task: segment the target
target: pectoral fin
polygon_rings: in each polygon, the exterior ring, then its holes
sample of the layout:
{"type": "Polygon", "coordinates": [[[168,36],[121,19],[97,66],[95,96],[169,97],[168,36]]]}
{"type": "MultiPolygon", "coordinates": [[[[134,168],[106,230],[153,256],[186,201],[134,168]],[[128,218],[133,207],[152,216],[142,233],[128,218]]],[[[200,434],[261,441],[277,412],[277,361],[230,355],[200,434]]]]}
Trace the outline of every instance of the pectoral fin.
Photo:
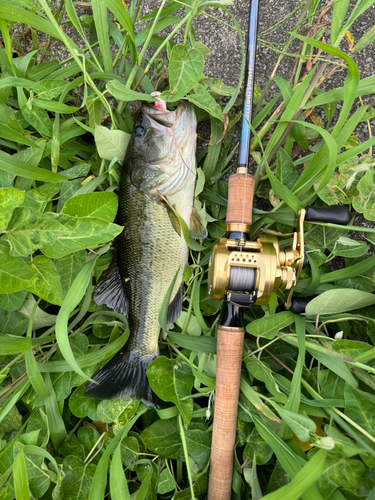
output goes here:
{"type": "Polygon", "coordinates": [[[181,225],[179,219],[176,214],[169,205],[168,203],[165,203],[168,214],[173,227],[178,235],[181,236],[182,232],[181,225]]]}
{"type": "Polygon", "coordinates": [[[190,233],[192,238],[197,239],[202,239],[206,238],[208,233],[206,227],[205,229],[204,223],[201,217],[195,208],[193,207],[190,217],[190,233]]]}
{"type": "Polygon", "coordinates": [[[129,306],[123,287],[121,276],[117,264],[117,256],[115,255],[107,269],[101,275],[96,286],[94,287],[93,298],[97,305],[102,305],[104,304],[115,311],[127,317],[129,306]]]}
{"type": "Polygon", "coordinates": [[[179,316],[182,310],[183,296],[183,283],[178,290],[174,298],[173,299],[170,303],[167,310],[167,324],[170,324],[175,322],[179,316]]]}

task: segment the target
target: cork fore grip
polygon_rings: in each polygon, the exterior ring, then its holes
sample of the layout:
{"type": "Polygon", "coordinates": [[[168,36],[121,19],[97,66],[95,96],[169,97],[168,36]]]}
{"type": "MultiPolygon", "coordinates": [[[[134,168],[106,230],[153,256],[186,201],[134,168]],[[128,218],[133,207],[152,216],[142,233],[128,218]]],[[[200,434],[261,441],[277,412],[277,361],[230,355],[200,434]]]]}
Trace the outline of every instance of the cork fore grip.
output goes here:
{"type": "Polygon", "coordinates": [[[230,500],[231,496],[233,467],[236,432],[237,412],[244,339],[244,328],[239,328],[219,326],[217,332],[216,384],[212,442],[209,481],[208,500],[230,500]]]}
{"type": "Polygon", "coordinates": [[[246,226],[248,232],[252,222],[252,215],[253,199],[255,183],[255,177],[245,173],[246,169],[237,169],[240,170],[245,170],[245,172],[238,172],[230,176],[228,182],[228,200],[226,221],[227,231],[243,231],[240,227],[242,225],[246,226]]]}

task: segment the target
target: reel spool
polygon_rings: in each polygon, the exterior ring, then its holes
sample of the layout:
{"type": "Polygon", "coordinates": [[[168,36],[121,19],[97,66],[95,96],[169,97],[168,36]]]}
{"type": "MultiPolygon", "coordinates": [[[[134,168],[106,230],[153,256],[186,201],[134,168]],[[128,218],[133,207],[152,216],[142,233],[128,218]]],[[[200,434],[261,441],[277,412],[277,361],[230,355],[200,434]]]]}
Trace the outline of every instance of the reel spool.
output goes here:
{"type": "Polygon", "coordinates": [[[243,307],[268,304],[272,292],[282,288],[289,291],[286,307],[290,306],[292,294],[304,264],[304,244],[303,223],[305,216],[305,209],[299,212],[297,220],[297,231],[294,235],[292,248],[284,250],[280,249],[278,240],[275,236],[263,235],[255,241],[249,241],[249,237],[255,180],[253,176],[249,175],[240,167],[234,175],[229,178],[229,193],[226,223],[227,237],[220,239],[219,243],[215,245],[211,254],[208,273],[208,293],[213,300],[227,300],[233,304],[243,307]]]}

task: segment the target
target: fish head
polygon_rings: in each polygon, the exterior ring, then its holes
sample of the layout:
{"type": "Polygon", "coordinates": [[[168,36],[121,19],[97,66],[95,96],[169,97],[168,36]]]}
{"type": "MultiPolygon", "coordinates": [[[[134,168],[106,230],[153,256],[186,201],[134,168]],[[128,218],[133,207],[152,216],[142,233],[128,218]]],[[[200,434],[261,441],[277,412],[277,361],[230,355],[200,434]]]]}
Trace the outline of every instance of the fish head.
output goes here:
{"type": "Polygon", "coordinates": [[[195,181],[196,118],[194,108],[191,103],[182,101],[173,112],[168,110],[165,102],[156,97],[156,103],[143,105],[140,118],[136,123],[125,161],[125,167],[132,183],[140,190],[152,195],[159,195],[168,196],[179,191],[189,183],[195,181]]]}

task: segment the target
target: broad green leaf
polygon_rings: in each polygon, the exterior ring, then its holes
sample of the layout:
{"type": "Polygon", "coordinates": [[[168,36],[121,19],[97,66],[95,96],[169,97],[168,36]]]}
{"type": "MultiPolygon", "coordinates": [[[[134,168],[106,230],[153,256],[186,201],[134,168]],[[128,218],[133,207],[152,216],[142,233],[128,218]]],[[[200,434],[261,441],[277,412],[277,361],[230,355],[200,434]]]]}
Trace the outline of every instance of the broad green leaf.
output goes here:
{"type": "Polygon", "coordinates": [[[7,224],[10,219],[14,209],[18,206],[22,204],[25,196],[24,192],[17,189],[11,188],[0,188],[0,232],[3,232],[6,228],[7,224]]]}
{"type": "Polygon", "coordinates": [[[366,393],[364,393],[346,384],[344,393],[345,399],[345,414],[365,430],[372,435],[375,423],[375,414],[374,410],[375,406],[374,402],[365,396],[366,393]]]}
{"type": "Polygon", "coordinates": [[[345,312],[375,304],[375,296],[372,294],[358,290],[346,289],[337,289],[333,290],[329,290],[321,294],[308,303],[306,307],[306,314],[310,315],[335,314],[345,312]]]}
{"type": "Polygon", "coordinates": [[[121,445],[121,460],[123,465],[128,468],[132,466],[137,459],[140,451],[140,444],[137,439],[133,436],[129,437],[126,437],[122,440],[121,445]]]}
{"type": "Polygon", "coordinates": [[[197,83],[194,87],[194,93],[190,93],[187,97],[188,100],[200,108],[206,111],[212,116],[223,122],[224,118],[222,110],[220,106],[203,86],[197,83]]]}
{"type": "MultiPolygon", "coordinates": [[[[44,457],[33,453],[28,452],[26,451],[35,448],[28,444],[25,448],[25,459],[27,470],[30,491],[32,495],[36,498],[41,498],[45,494],[49,487],[51,480],[52,473],[46,466],[44,462],[44,457]]],[[[35,447],[37,450],[39,449],[35,447]]]]}
{"type": "MultiPolygon", "coordinates": [[[[333,451],[327,453],[324,469],[317,481],[316,485],[322,495],[326,498],[330,497],[339,487],[351,491],[357,490],[362,482],[365,471],[365,467],[361,461],[345,457],[340,453],[333,451]]],[[[314,450],[309,453],[309,457],[314,456],[309,461],[315,457],[314,450]]]]}
{"type": "Polygon", "coordinates": [[[7,311],[16,311],[20,309],[28,293],[27,289],[22,291],[0,295],[0,308],[1,308],[7,311]]]}
{"type": "Polygon", "coordinates": [[[18,411],[16,406],[13,406],[12,408],[5,418],[1,421],[0,426],[0,431],[2,434],[6,434],[15,430],[18,431],[22,426],[22,417],[20,413],[18,411]]]}
{"type": "Polygon", "coordinates": [[[139,401],[131,398],[120,398],[122,399],[105,400],[100,402],[96,409],[97,414],[100,421],[108,423],[112,423],[116,421],[123,421],[125,422],[131,418],[135,413],[139,405],[139,401]]]}
{"type": "Polygon", "coordinates": [[[67,201],[63,207],[61,213],[64,214],[76,217],[87,217],[103,219],[109,222],[113,222],[117,212],[118,204],[118,198],[116,194],[112,192],[95,192],[93,193],[87,193],[74,196],[67,201]]]}
{"type": "Polygon", "coordinates": [[[55,267],[60,277],[61,286],[65,295],[67,293],[75,278],[81,269],[84,265],[86,261],[86,255],[84,250],[82,250],[71,254],[69,254],[59,259],[54,260],[55,267]]]}
{"type": "Polygon", "coordinates": [[[158,494],[164,494],[174,490],[175,488],[175,481],[169,469],[165,467],[160,474],[157,491],[158,494]]]}
{"type": "Polygon", "coordinates": [[[9,248],[4,246],[0,246],[0,294],[9,294],[23,290],[32,284],[36,280],[28,268],[24,260],[20,257],[13,257],[9,255],[9,248]]]}
{"type": "Polygon", "coordinates": [[[310,438],[310,434],[315,433],[317,428],[315,423],[309,418],[299,414],[289,411],[280,409],[279,412],[282,418],[298,438],[303,442],[307,442],[310,438]]]}
{"type": "Polygon", "coordinates": [[[27,122],[37,131],[42,135],[47,136],[45,137],[52,138],[52,122],[47,113],[44,109],[33,107],[31,109],[26,105],[21,107],[21,110],[23,115],[27,122]]]}
{"type": "Polygon", "coordinates": [[[200,80],[202,78],[204,66],[204,58],[201,52],[196,49],[191,49],[189,52],[185,45],[175,45],[172,50],[170,58],[169,73],[170,90],[166,97],[161,96],[164,100],[164,98],[168,101],[175,101],[180,99],[192,89],[200,80]]]}
{"type": "Polygon", "coordinates": [[[167,359],[163,355],[152,362],[148,367],[146,372],[152,389],[159,397],[165,401],[172,401],[178,408],[183,418],[185,427],[188,425],[192,417],[193,406],[193,402],[192,398],[186,399],[191,395],[191,391],[194,381],[194,377],[189,366],[177,360],[167,359]]]}
{"type": "Polygon", "coordinates": [[[291,158],[284,148],[280,148],[277,153],[277,157],[276,178],[285,186],[289,189],[292,189],[299,177],[298,173],[295,167],[291,158]]]}
{"type": "Polygon", "coordinates": [[[24,334],[26,330],[28,322],[18,311],[7,311],[0,308],[0,333],[4,335],[20,336],[24,334]]]}
{"type": "Polygon", "coordinates": [[[165,420],[158,420],[143,430],[140,435],[142,440],[147,448],[164,457],[179,460],[182,453],[182,445],[177,417],[165,420]]]}
{"type": "MultiPolygon", "coordinates": [[[[45,312],[38,306],[34,315],[33,325],[33,329],[37,330],[37,329],[51,326],[55,324],[56,320],[56,315],[50,314],[45,312]]],[[[36,301],[32,293],[28,293],[20,309],[20,313],[30,321],[36,301]]]]}
{"type": "Polygon", "coordinates": [[[31,253],[37,249],[47,246],[54,242],[61,233],[66,234],[67,232],[63,225],[59,223],[52,214],[43,215],[27,208],[19,207],[14,210],[3,239],[9,242],[11,248],[10,254],[16,257],[23,256],[27,257],[31,253]]]}
{"type": "Polygon", "coordinates": [[[37,94],[39,98],[47,100],[51,100],[59,96],[64,90],[69,83],[63,80],[59,81],[59,80],[44,79],[36,82],[29,82],[32,84],[32,88],[33,92],[37,94]]]}
{"type": "Polygon", "coordinates": [[[200,469],[204,470],[208,464],[211,450],[211,444],[212,434],[206,430],[205,431],[197,429],[195,430],[189,430],[185,431],[185,437],[187,445],[189,455],[199,467],[200,469]]]}
{"type": "Polygon", "coordinates": [[[294,323],[294,314],[288,311],[283,311],[276,314],[255,320],[248,324],[246,328],[249,333],[255,336],[269,339],[273,339],[278,333],[281,329],[286,327],[294,323]]]}
{"type": "Polygon", "coordinates": [[[61,284],[60,277],[52,260],[44,256],[36,256],[28,265],[29,268],[36,280],[34,284],[28,287],[31,292],[40,297],[51,304],[62,305],[65,298],[61,284]]]}
{"type": "Polygon", "coordinates": [[[62,214],[54,214],[54,221],[63,226],[63,230],[58,234],[55,242],[48,246],[44,246],[42,249],[43,254],[51,258],[58,259],[72,253],[88,248],[97,246],[112,240],[123,230],[123,227],[113,224],[101,219],[95,218],[77,218],[62,214]]]}
{"type": "Polygon", "coordinates": [[[357,188],[359,193],[352,201],[354,209],[358,212],[362,213],[366,219],[371,221],[375,221],[375,184],[374,169],[370,169],[372,170],[368,170],[358,183],[357,188]]]}
{"type": "Polygon", "coordinates": [[[124,84],[117,80],[112,80],[107,83],[106,87],[109,93],[118,100],[121,101],[126,102],[140,100],[140,101],[155,102],[155,98],[150,95],[134,91],[128,88],[124,84]]]}
{"type": "Polygon", "coordinates": [[[50,200],[55,197],[60,190],[60,184],[56,183],[46,183],[37,188],[26,191],[25,196],[25,200],[23,206],[31,209],[35,211],[43,213],[45,210],[50,200]]]}
{"type": "Polygon", "coordinates": [[[102,104],[98,97],[93,95],[94,96],[89,96],[86,100],[86,105],[89,116],[89,127],[93,128],[94,130],[96,126],[101,126],[102,112],[102,104]]]}
{"type": "Polygon", "coordinates": [[[79,418],[83,418],[87,416],[93,420],[97,420],[96,410],[99,403],[97,400],[94,400],[85,395],[85,387],[78,387],[69,398],[69,407],[71,411],[75,416],[79,418]]]}
{"type": "Polygon", "coordinates": [[[281,392],[276,382],[268,365],[255,357],[251,356],[246,358],[245,362],[247,369],[252,376],[256,379],[261,381],[265,384],[268,391],[274,396],[276,400],[282,403],[286,403],[287,399],[286,395],[281,392]]]}
{"type": "Polygon", "coordinates": [[[77,431],[77,436],[78,440],[85,449],[87,455],[93,450],[98,453],[99,458],[102,454],[101,445],[98,441],[100,437],[99,431],[91,427],[80,427],[77,431]]]}
{"type": "Polygon", "coordinates": [[[256,429],[254,428],[251,433],[247,440],[244,450],[244,454],[251,460],[253,460],[255,455],[257,465],[263,465],[267,463],[272,458],[273,452],[269,445],[265,442],[256,429]]]}
{"type": "Polygon", "coordinates": [[[340,236],[336,243],[336,244],[332,252],[333,255],[337,256],[354,258],[355,257],[359,257],[365,254],[369,248],[365,242],[361,241],[353,240],[346,237],[340,236]]]}
{"type": "MultiPolygon", "coordinates": [[[[200,336],[202,332],[202,330],[197,320],[194,315],[191,315],[187,326],[186,334],[193,336],[200,336]]],[[[175,323],[182,329],[183,329],[188,315],[188,313],[184,311],[182,311],[179,317],[176,321],[175,323]]]]}
{"type": "Polygon", "coordinates": [[[89,498],[89,494],[96,468],[96,467],[93,463],[86,465],[82,459],[72,455],[65,458],[63,462],[63,469],[65,476],[63,482],[64,500],[86,500],[89,498]]]}
{"type": "Polygon", "coordinates": [[[111,130],[102,126],[97,126],[95,129],[95,142],[100,158],[111,161],[116,157],[121,164],[123,162],[128,144],[131,136],[128,134],[120,130],[111,130]]]}

